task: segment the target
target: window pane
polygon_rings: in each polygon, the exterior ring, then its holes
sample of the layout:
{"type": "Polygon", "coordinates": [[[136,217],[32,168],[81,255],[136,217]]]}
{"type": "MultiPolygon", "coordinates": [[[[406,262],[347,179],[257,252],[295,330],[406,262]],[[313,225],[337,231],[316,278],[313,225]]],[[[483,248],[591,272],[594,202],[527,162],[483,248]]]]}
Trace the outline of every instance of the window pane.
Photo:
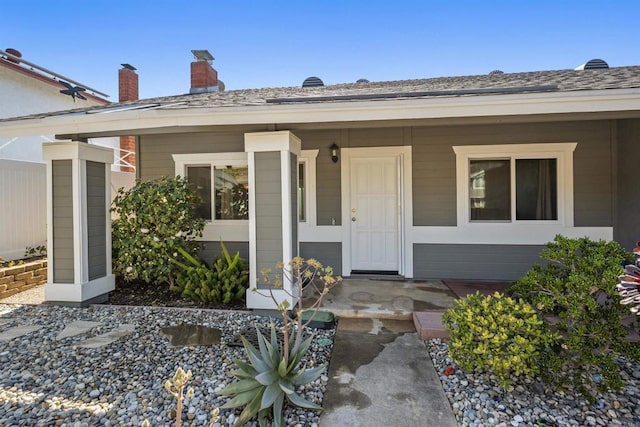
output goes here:
{"type": "Polygon", "coordinates": [[[211,209],[211,170],[210,166],[189,166],[186,168],[187,180],[193,190],[201,200],[201,202],[196,208],[196,214],[201,218],[207,220],[212,220],[211,209]]]}
{"type": "Polygon", "coordinates": [[[481,221],[499,221],[511,219],[510,178],[510,160],[470,160],[469,170],[470,220],[481,221]]]}
{"type": "Polygon", "coordinates": [[[521,220],[557,220],[557,159],[516,159],[516,219],[521,220]]]}
{"type": "Polygon", "coordinates": [[[249,215],[248,200],[248,166],[217,166],[214,168],[215,186],[215,219],[231,220],[239,220],[248,219],[249,215]]]}
{"type": "Polygon", "coordinates": [[[298,211],[299,221],[305,221],[306,216],[305,183],[305,163],[299,163],[298,168],[298,211]]]}

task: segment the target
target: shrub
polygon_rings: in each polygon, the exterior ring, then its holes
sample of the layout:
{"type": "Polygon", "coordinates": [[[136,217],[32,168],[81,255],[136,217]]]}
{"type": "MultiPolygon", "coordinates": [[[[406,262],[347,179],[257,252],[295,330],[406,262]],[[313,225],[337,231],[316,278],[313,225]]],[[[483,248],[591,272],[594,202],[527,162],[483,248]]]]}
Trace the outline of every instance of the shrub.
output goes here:
{"type": "Polygon", "coordinates": [[[622,271],[621,264],[630,258],[617,242],[593,241],[587,238],[571,239],[557,235],[553,242],[547,244],[540,256],[549,262],[546,266],[534,266],[523,278],[508,289],[509,293],[520,296],[541,312],[553,330],[559,333],[559,342],[541,360],[544,378],[558,384],[573,384],[588,398],[593,398],[590,389],[604,391],[608,388],[619,388],[622,383],[619,376],[619,369],[614,360],[614,350],[624,349],[623,338],[627,334],[621,319],[629,310],[620,303],[620,298],[616,290],[619,275],[622,271]]]}
{"type": "Polygon", "coordinates": [[[199,262],[184,249],[179,247],[178,252],[184,257],[189,264],[182,263],[172,258],[172,262],[182,268],[183,272],[176,276],[176,285],[169,288],[181,295],[198,302],[218,304],[226,304],[241,299],[245,294],[249,279],[249,267],[247,261],[241,258],[238,251],[232,259],[224,244],[220,242],[223,256],[214,259],[211,267],[203,262],[199,262]]]}
{"type": "Polygon", "coordinates": [[[446,311],[443,317],[443,322],[450,335],[449,352],[452,358],[464,369],[469,371],[479,368],[496,375],[503,387],[509,384],[509,376],[530,375],[537,373],[538,367],[537,363],[539,355],[553,342],[555,336],[549,332],[533,307],[523,301],[504,296],[497,292],[492,296],[483,297],[480,292],[457,301],[454,307],[446,311]]]}
{"type": "Polygon", "coordinates": [[[324,297],[332,287],[341,282],[341,277],[334,278],[332,269],[324,266],[314,259],[305,260],[296,256],[287,266],[277,265],[283,273],[275,275],[275,283],[270,283],[271,270],[263,270],[263,276],[269,287],[266,291],[276,304],[273,288],[281,289],[290,296],[301,295],[303,283],[315,289],[317,297],[309,309],[313,314],[306,322],[302,322],[302,298],[298,298],[296,307],[291,307],[286,299],[276,307],[284,321],[281,331],[282,341],[278,339],[275,326],[271,325],[271,335],[269,341],[258,331],[259,350],[242,337],[244,348],[250,363],[237,359],[233,361],[239,369],[232,374],[237,377],[237,381],[217,393],[234,397],[221,408],[233,408],[245,406],[235,424],[240,427],[257,414],[259,425],[266,425],[266,418],[271,411],[274,425],[279,427],[284,425],[282,414],[285,399],[292,405],[313,410],[322,410],[320,406],[305,399],[296,393],[296,386],[304,385],[317,379],[325,369],[325,365],[306,370],[303,360],[314,337],[303,339],[303,331],[316,313],[324,297]],[[291,292],[283,286],[283,278],[294,284],[291,292]]]}
{"type": "Polygon", "coordinates": [[[199,200],[189,187],[185,179],[178,177],[136,183],[134,187],[127,191],[121,188],[114,199],[111,211],[116,213],[117,218],[112,222],[113,262],[113,271],[128,281],[137,279],[156,284],[166,282],[173,284],[178,267],[169,260],[181,247],[185,247],[190,251],[196,250],[197,246],[193,239],[202,235],[204,221],[196,216],[195,207],[199,200]]]}

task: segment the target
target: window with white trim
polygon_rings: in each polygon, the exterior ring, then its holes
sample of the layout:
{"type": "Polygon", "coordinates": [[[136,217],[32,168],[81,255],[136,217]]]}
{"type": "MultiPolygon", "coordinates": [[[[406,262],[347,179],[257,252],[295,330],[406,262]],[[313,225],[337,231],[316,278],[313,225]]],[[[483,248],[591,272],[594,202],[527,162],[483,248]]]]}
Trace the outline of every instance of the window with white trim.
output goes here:
{"type": "Polygon", "coordinates": [[[248,221],[249,216],[248,179],[248,169],[246,153],[205,153],[203,154],[179,154],[173,155],[176,167],[176,175],[184,176],[202,201],[197,210],[199,216],[209,222],[248,221]]]}
{"type": "Polygon", "coordinates": [[[573,165],[572,154],[576,146],[576,143],[551,143],[549,144],[524,144],[481,146],[459,146],[453,147],[456,156],[459,224],[474,223],[549,223],[573,225],[573,165]]]}
{"type": "Polygon", "coordinates": [[[298,221],[309,226],[316,226],[316,160],[319,150],[315,150],[302,150],[298,160],[298,221]]]}

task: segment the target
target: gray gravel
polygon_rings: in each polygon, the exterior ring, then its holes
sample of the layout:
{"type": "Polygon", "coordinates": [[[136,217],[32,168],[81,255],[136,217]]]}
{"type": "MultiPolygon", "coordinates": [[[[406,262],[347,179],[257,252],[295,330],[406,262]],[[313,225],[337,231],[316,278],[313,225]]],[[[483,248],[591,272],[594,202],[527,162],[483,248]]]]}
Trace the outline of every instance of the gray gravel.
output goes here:
{"type": "Polygon", "coordinates": [[[490,426],[515,427],[534,426],[538,427],[559,426],[640,426],[640,364],[622,359],[617,360],[622,368],[622,375],[626,385],[621,391],[600,396],[595,404],[590,404],[573,389],[560,391],[553,389],[536,378],[514,379],[507,391],[496,385],[496,380],[476,373],[464,373],[447,354],[447,343],[440,340],[427,341],[427,348],[457,420],[461,426],[490,426]],[[448,376],[443,373],[447,367],[454,367],[454,373],[448,376]]]}
{"type": "MultiPolygon", "coordinates": [[[[194,373],[189,385],[194,388],[195,395],[186,402],[183,414],[184,425],[209,425],[211,411],[229,400],[215,393],[235,379],[228,373],[235,368],[232,358],[245,359],[243,348],[227,346],[226,342],[247,325],[268,325],[270,320],[240,312],[224,312],[209,310],[186,310],[162,308],[97,306],[78,308],[0,304],[0,320],[10,320],[0,331],[17,326],[42,325],[41,329],[21,337],[0,343],[0,425],[93,426],[140,425],[146,417],[153,426],[174,425],[175,401],[164,388],[164,382],[172,376],[178,366],[194,373]],[[210,346],[184,347],[169,347],[167,338],[160,333],[160,327],[177,325],[183,323],[196,324],[223,329],[222,344],[210,346]],[[122,324],[136,325],[135,331],[111,344],[94,349],[76,347],[84,340],[108,332],[122,324]],[[65,325],[77,320],[96,321],[102,324],[86,333],[56,341],[56,337],[65,325]]],[[[322,346],[317,343],[320,338],[333,339],[336,330],[318,331],[306,364],[310,367],[328,363],[332,345],[322,346]]],[[[288,426],[315,426],[318,422],[318,413],[288,407],[285,414],[288,426]]],[[[313,383],[297,390],[308,399],[321,404],[328,378],[324,375],[313,383]]],[[[240,410],[221,410],[220,426],[232,425],[240,410]]]]}

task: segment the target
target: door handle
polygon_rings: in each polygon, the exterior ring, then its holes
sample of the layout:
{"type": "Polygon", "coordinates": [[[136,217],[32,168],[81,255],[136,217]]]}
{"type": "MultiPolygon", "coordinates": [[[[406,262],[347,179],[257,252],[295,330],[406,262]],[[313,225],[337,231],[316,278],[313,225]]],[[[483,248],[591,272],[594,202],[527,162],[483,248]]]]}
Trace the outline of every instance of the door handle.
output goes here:
{"type": "Polygon", "coordinates": [[[354,217],[351,218],[352,222],[356,222],[356,218],[354,217]]]}

